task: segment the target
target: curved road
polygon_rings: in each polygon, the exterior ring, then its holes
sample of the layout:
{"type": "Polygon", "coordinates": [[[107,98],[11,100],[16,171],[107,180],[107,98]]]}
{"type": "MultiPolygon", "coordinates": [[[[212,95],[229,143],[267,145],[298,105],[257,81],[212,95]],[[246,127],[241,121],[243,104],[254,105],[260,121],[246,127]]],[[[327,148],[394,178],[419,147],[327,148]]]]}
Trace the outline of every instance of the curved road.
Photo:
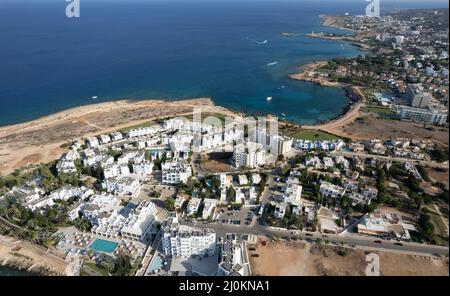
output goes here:
{"type": "MultiPolygon", "coordinates": [[[[320,233],[292,230],[276,229],[257,224],[253,226],[234,225],[226,224],[204,224],[196,223],[195,227],[200,228],[209,228],[215,230],[218,236],[223,236],[227,233],[262,235],[268,236],[270,238],[276,236],[283,237],[285,236],[290,237],[294,235],[300,236],[302,240],[315,240],[320,239],[323,241],[327,240],[331,243],[339,244],[343,243],[357,248],[382,251],[387,251],[408,254],[427,256],[446,256],[450,253],[448,247],[424,244],[402,242],[402,245],[396,245],[396,241],[381,240],[377,238],[351,234],[344,236],[329,234],[324,235],[320,233]],[[374,241],[380,241],[380,244],[374,241]]],[[[186,225],[193,226],[195,225],[193,223],[185,222],[181,223],[186,225]]]]}

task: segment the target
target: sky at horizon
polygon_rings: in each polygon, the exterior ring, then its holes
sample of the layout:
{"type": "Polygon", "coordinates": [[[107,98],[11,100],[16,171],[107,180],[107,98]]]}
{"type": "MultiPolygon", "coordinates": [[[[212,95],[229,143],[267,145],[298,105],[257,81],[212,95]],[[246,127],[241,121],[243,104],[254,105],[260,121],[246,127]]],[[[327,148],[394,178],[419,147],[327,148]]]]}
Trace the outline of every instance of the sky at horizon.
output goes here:
{"type": "MultiPolygon", "coordinates": [[[[82,2],[86,1],[93,2],[102,2],[106,3],[117,2],[172,2],[184,2],[182,3],[191,2],[316,2],[334,2],[338,1],[343,3],[347,3],[368,2],[365,0],[79,0],[82,2]]],[[[399,3],[436,3],[449,4],[448,0],[381,0],[381,4],[386,3],[392,4],[399,3]]],[[[1,3],[12,2],[16,3],[19,2],[32,2],[36,3],[36,0],[0,0],[0,5],[1,3]]],[[[67,2],[70,0],[39,0],[39,2],[67,2]]]]}

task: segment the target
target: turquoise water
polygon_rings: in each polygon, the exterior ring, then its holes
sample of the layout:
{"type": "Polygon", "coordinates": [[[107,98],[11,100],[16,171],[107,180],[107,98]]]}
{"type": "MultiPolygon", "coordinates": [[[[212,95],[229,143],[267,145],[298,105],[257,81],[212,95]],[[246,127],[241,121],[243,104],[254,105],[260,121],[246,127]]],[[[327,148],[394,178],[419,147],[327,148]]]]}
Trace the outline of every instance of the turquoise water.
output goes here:
{"type": "MultiPolygon", "coordinates": [[[[349,103],[342,90],[317,86],[310,83],[289,80],[288,75],[294,73],[299,65],[316,60],[359,55],[361,51],[350,44],[307,38],[305,33],[338,30],[321,27],[320,14],[363,13],[366,1],[309,0],[301,1],[275,0],[223,0],[205,1],[195,0],[149,1],[129,0],[82,0],[80,19],[68,19],[64,14],[66,2],[61,0],[34,1],[30,0],[0,0],[0,30],[2,39],[0,49],[0,125],[21,122],[68,108],[91,103],[127,98],[134,99],[155,98],[178,99],[198,97],[211,97],[218,105],[253,114],[286,114],[288,119],[302,123],[311,123],[332,118],[340,114],[349,103]],[[290,38],[281,37],[282,32],[298,33],[290,38]],[[273,96],[273,101],[267,102],[267,96],[273,96]],[[90,98],[98,95],[96,101],[90,98]]],[[[408,1],[401,1],[401,5],[408,7],[408,1]]],[[[429,7],[437,6],[426,1],[429,7]]]]}
{"type": "Polygon", "coordinates": [[[97,251],[108,253],[113,253],[117,247],[118,245],[118,243],[113,242],[105,240],[100,239],[96,239],[90,246],[90,249],[97,251]]]}
{"type": "Polygon", "coordinates": [[[11,267],[0,266],[0,277],[3,276],[37,276],[37,274],[26,271],[10,268],[11,267]]]}
{"type": "Polygon", "coordinates": [[[148,272],[153,272],[161,268],[163,263],[161,258],[159,257],[161,256],[156,256],[154,260],[152,262],[148,269],[148,272]]]}

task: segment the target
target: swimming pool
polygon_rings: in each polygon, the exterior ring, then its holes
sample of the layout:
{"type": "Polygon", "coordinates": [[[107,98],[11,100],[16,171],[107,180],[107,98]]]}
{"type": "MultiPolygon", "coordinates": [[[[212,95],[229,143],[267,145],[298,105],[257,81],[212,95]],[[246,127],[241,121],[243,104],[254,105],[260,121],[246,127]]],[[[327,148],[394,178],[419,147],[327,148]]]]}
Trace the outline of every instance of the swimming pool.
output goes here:
{"type": "Polygon", "coordinates": [[[148,270],[149,273],[154,272],[161,268],[163,264],[161,257],[158,255],[154,255],[156,256],[149,267],[148,270]]]}
{"type": "Polygon", "coordinates": [[[101,239],[97,239],[90,245],[90,249],[97,251],[108,253],[112,253],[117,248],[118,244],[118,243],[113,242],[101,239]]]}

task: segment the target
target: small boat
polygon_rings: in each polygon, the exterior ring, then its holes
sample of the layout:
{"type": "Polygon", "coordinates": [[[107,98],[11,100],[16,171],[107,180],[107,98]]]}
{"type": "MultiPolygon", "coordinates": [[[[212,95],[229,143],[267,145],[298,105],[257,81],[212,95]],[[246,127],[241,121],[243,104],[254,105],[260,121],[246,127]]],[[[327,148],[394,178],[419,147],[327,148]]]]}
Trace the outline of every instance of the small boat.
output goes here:
{"type": "Polygon", "coordinates": [[[98,99],[98,96],[93,96],[90,98],[94,99],[98,99]]]}
{"type": "Polygon", "coordinates": [[[274,98],[270,96],[269,96],[265,99],[268,101],[270,101],[274,98]]]}
{"type": "Polygon", "coordinates": [[[267,44],[268,42],[268,40],[265,40],[261,41],[257,41],[258,44],[267,44]]]}
{"type": "Polygon", "coordinates": [[[265,65],[270,66],[277,65],[278,63],[276,60],[275,62],[271,62],[265,65]]]}
{"type": "Polygon", "coordinates": [[[286,114],[285,113],[281,113],[282,116],[285,117],[286,117],[286,114]]]}

